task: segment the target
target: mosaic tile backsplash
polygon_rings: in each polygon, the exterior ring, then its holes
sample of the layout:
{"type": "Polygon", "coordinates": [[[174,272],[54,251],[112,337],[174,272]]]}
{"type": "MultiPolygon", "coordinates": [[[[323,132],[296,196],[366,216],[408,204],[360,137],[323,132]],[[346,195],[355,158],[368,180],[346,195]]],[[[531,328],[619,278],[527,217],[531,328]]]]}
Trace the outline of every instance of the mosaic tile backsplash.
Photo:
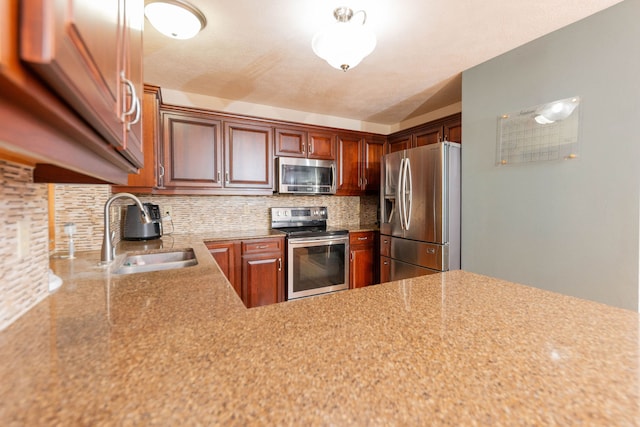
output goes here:
{"type": "MultiPolygon", "coordinates": [[[[377,221],[378,196],[354,197],[330,196],[297,196],[285,195],[263,196],[160,196],[138,195],[142,202],[157,203],[164,213],[169,208],[173,221],[165,221],[164,230],[166,234],[205,233],[233,230],[242,230],[265,229],[270,227],[270,208],[288,206],[327,206],[329,214],[328,225],[338,225],[371,224],[377,221]]],[[[55,223],[56,236],[55,243],[56,252],[65,253],[68,249],[68,238],[64,233],[64,223],[75,222],[77,230],[74,240],[76,250],[99,250],[102,242],[103,218],[103,207],[110,195],[110,187],[105,185],[55,185],[56,218],[55,223]]],[[[113,204],[112,213],[112,228],[119,237],[120,224],[117,220],[119,209],[132,202],[125,199],[113,204]]]]}
{"type": "Polygon", "coordinates": [[[2,223],[0,230],[0,330],[5,328],[20,316],[49,294],[48,287],[48,268],[49,264],[48,241],[48,193],[46,184],[34,184],[32,178],[32,168],[0,160],[0,216],[2,223]],[[20,251],[19,246],[20,240],[27,242],[20,251]]]}

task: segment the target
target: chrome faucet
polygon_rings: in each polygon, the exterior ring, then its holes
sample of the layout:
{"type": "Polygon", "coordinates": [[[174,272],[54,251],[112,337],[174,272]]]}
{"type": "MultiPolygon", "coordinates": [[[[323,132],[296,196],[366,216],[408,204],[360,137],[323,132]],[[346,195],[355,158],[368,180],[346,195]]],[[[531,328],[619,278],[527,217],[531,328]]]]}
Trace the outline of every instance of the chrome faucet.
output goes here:
{"type": "Polygon", "coordinates": [[[104,235],[101,253],[101,263],[106,264],[112,262],[115,258],[115,248],[113,240],[116,234],[110,231],[110,208],[113,201],[122,198],[130,198],[137,204],[141,212],[141,217],[145,224],[151,223],[151,221],[141,201],[135,196],[129,193],[117,193],[110,197],[105,204],[104,209],[104,235]]]}

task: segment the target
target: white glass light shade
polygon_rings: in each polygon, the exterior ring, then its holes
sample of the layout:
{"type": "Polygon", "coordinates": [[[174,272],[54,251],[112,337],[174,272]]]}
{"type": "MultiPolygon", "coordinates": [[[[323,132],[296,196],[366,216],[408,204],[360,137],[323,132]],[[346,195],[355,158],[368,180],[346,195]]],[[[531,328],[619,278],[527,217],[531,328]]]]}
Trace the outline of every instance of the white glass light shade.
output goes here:
{"type": "Polygon", "coordinates": [[[168,0],[166,1],[157,1],[149,3],[145,6],[145,15],[152,25],[161,33],[169,37],[177,39],[188,39],[194,37],[206,24],[206,20],[203,14],[199,10],[187,3],[179,0],[168,0]]]}
{"type": "Polygon", "coordinates": [[[334,23],[317,33],[312,40],[312,49],[318,56],[325,60],[333,67],[337,69],[341,69],[345,71],[356,66],[368,55],[373,51],[376,45],[376,39],[375,34],[360,23],[350,21],[348,22],[338,22],[334,23]]]}

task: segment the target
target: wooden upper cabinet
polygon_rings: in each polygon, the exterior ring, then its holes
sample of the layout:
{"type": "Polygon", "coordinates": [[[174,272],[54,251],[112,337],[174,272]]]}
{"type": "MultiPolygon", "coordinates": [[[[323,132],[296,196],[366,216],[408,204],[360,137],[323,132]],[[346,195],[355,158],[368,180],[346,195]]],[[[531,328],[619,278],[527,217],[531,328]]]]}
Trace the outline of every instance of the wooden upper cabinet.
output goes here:
{"type": "Polygon", "coordinates": [[[385,143],[386,141],[384,137],[373,138],[368,136],[364,141],[363,156],[363,178],[364,190],[370,192],[377,192],[380,190],[381,180],[381,163],[382,157],[385,153],[385,143]]]}
{"type": "Polygon", "coordinates": [[[367,192],[378,192],[380,188],[381,159],[385,152],[385,145],[386,139],[381,136],[377,137],[369,135],[364,137],[359,134],[343,134],[337,136],[338,158],[338,177],[337,195],[361,195],[367,192]]]}
{"type": "Polygon", "coordinates": [[[333,134],[315,131],[309,132],[308,154],[308,158],[317,159],[332,160],[336,160],[336,141],[333,134]]]}
{"type": "MultiPolygon", "coordinates": [[[[129,109],[129,114],[124,113],[121,115],[124,144],[124,153],[128,153],[134,156],[140,155],[135,164],[140,167],[144,166],[143,137],[143,119],[142,121],[144,90],[143,63],[139,61],[124,60],[122,64],[121,81],[121,92],[120,101],[125,103],[118,111],[124,111],[125,107],[129,109]]],[[[127,0],[125,4],[125,10],[123,32],[123,54],[119,57],[130,58],[143,58],[143,37],[144,11],[139,1],[127,0]]]]}
{"type": "Polygon", "coordinates": [[[178,112],[164,112],[161,114],[163,131],[163,153],[164,185],[170,187],[222,187],[222,154],[221,132],[222,122],[205,116],[199,116],[178,112]]]}
{"type": "Polygon", "coordinates": [[[436,125],[423,129],[418,132],[414,133],[414,138],[415,144],[412,146],[418,147],[426,145],[431,144],[437,143],[443,140],[443,128],[442,124],[436,124],[436,125]]]}
{"type": "Polygon", "coordinates": [[[412,147],[412,134],[406,135],[401,135],[393,137],[389,137],[388,144],[389,148],[389,152],[391,153],[404,150],[412,147]]]}
{"type": "MultiPolygon", "coordinates": [[[[159,184],[159,178],[158,163],[159,155],[158,144],[160,132],[159,125],[159,103],[160,105],[159,92],[160,88],[156,86],[145,85],[144,89],[142,105],[142,115],[144,123],[143,129],[143,146],[142,148],[145,161],[145,166],[140,170],[138,174],[130,174],[128,178],[128,186],[144,188],[156,188],[159,184]]],[[[127,187],[121,187],[119,191],[127,191],[127,187]]]]}
{"type": "Polygon", "coordinates": [[[144,22],[142,0],[23,0],[21,18],[21,57],[107,141],[116,148],[133,164],[139,167],[143,165],[140,122],[141,118],[142,70],[142,30],[144,22]]]}
{"type": "Polygon", "coordinates": [[[335,158],[335,139],[333,134],[315,131],[307,131],[299,129],[279,127],[275,129],[275,155],[279,156],[334,160],[335,158]]]}
{"type": "Polygon", "coordinates": [[[444,141],[448,141],[462,143],[462,131],[461,114],[459,113],[438,120],[414,127],[408,130],[404,130],[388,137],[389,152],[394,152],[444,141]]]}
{"type": "Polygon", "coordinates": [[[275,128],[275,156],[298,157],[306,157],[307,137],[307,132],[301,130],[281,128],[275,128]]]}
{"type": "Polygon", "coordinates": [[[271,127],[258,125],[241,123],[225,122],[225,170],[224,185],[228,188],[237,187],[260,188],[268,189],[273,188],[273,154],[271,132],[271,127]]]}
{"type": "Polygon", "coordinates": [[[362,184],[361,161],[361,146],[364,139],[360,136],[355,134],[353,135],[346,134],[337,136],[338,160],[338,174],[337,178],[338,182],[336,194],[341,195],[357,195],[361,193],[362,184]]]}
{"type": "Polygon", "coordinates": [[[444,136],[445,140],[453,142],[462,143],[462,125],[460,116],[455,118],[444,123],[443,128],[444,136]]]}

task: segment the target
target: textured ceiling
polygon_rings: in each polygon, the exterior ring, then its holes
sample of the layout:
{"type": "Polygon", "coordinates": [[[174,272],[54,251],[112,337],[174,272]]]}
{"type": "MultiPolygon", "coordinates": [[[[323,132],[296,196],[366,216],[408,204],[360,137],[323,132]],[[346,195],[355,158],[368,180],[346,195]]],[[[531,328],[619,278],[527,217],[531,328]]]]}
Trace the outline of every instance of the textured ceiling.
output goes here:
{"type": "Polygon", "coordinates": [[[461,100],[461,72],[498,55],[619,2],[620,0],[362,0],[271,0],[262,2],[254,0],[188,0],[206,14],[208,25],[195,39],[180,41],[161,36],[150,24],[145,23],[144,44],[145,81],[166,88],[220,98],[389,125],[396,124],[461,100]],[[322,26],[333,21],[332,10],[338,6],[348,6],[355,10],[367,10],[367,24],[376,32],[378,43],[375,51],[347,73],[334,69],[312,52],[310,39],[322,26]]]}

